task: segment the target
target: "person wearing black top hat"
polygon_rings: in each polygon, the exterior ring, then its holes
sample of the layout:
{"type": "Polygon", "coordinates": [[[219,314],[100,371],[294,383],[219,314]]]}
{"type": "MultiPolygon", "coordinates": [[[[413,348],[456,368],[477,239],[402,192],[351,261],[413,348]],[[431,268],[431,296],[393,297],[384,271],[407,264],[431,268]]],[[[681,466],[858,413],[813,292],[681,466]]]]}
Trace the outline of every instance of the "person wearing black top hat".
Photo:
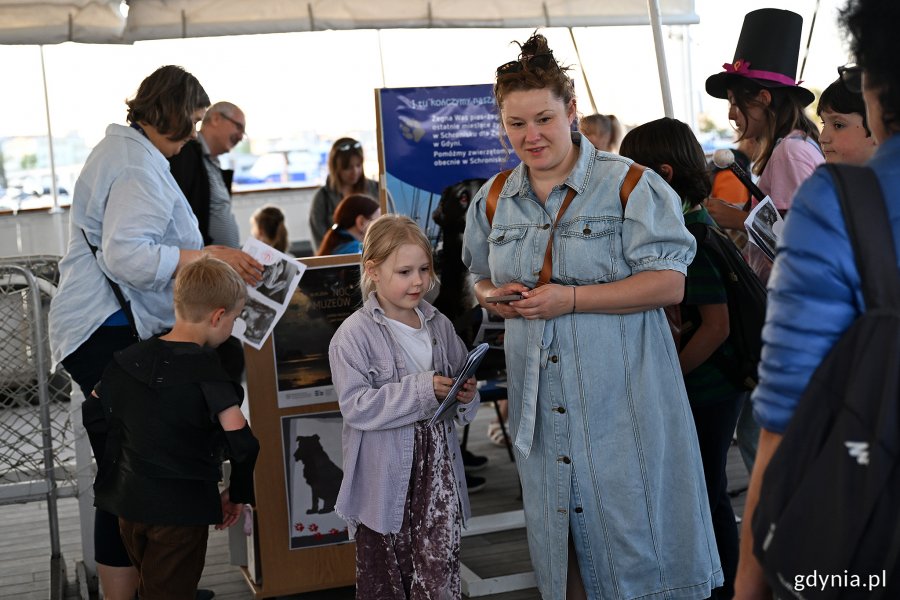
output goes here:
{"type": "MultiPolygon", "coordinates": [[[[729,117],[734,123],[740,135],[739,139],[752,139],[758,143],[753,171],[759,176],[758,187],[769,196],[782,214],[787,212],[797,189],[825,159],[818,143],[818,130],[803,109],[814,100],[814,94],[795,81],[801,39],[802,17],[791,11],[768,8],[746,14],[732,63],[723,64],[723,71],[708,77],[705,88],[711,96],[730,100],[729,117]]],[[[752,406],[747,399],[742,406],[737,426],[737,440],[748,469],[752,469],[758,445],[760,430],[752,415],[752,406]]],[[[705,203],[709,213],[717,223],[724,228],[743,231],[747,212],[713,197],[705,203]]],[[[751,243],[744,248],[744,257],[765,285],[773,265],[766,255],[751,243]]]]}
{"type": "MultiPolygon", "coordinates": [[[[818,142],[818,129],[803,109],[814,100],[814,94],[795,81],[801,37],[802,17],[791,11],[767,8],[746,14],[732,63],[723,64],[724,71],[710,76],[706,82],[706,90],[713,97],[730,100],[729,117],[734,123],[742,139],[751,138],[758,142],[757,158],[752,171],[760,177],[758,186],[784,215],[789,208],[794,192],[824,158],[818,142]]],[[[706,208],[720,226],[743,231],[747,213],[718,200],[711,200],[706,208]]],[[[745,256],[764,284],[768,278],[772,263],[762,253],[752,247],[745,256]]]]}

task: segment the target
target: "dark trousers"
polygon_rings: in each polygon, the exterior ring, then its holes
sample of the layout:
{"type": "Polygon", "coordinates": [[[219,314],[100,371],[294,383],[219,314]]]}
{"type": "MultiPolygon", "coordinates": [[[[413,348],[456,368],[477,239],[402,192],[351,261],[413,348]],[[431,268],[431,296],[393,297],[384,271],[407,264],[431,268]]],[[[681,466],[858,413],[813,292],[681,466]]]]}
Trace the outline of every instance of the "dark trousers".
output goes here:
{"type": "Polygon", "coordinates": [[[138,594],[141,600],[194,600],[204,565],[210,526],[174,526],[152,525],[130,521],[120,518],[119,523],[121,536],[132,562],[138,570],[140,575],[138,594]]]}
{"type": "MultiPolygon", "coordinates": [[[[91,395],[115,353],[137,342],[130,326],[101,326],[78,348],[62,361],[63,366],[83,392],[85,399],[82,409],[82,418],[98,467],[98,479],[104,475],[102,467],[107,434],[106,422],[99,401],[91,395]]],[[[95,560],[99,564],[116,567],[125,567],[133,565],[120,538],[118,517],[101,509],[96,509],[94,526],[95,560]]],[[[217,349],[224,368],[239,383],[244,367],[242,343],[235,338],[230,338],[217,349]]]]}
{"type": "Polygon", "coordinates": [[[736,424],[746,392],[736,392],[713,404],[691,407],[697,433],[709,502],[713,528],[724,576],[724,585],[714,591],[712,598],[731,598],[734,593],[734,584],[739,554],[738,530],[732,506],[727,491],[726,467],[728,451],[733,438],[736,424]]]}
{"type": "MultiPolygon", "coordinates": [[[[101,378],[114,353],[137,342],[129,326],[104,326],[98,328],[82,345],[62,361],[64,367],[81,389],[86,400],[82,408],[82,417],[98,467],[102,464],[106,439],[106,426],[99,401],[92,399],[91,393],[101,378]]],[[[126,567],[132,565],[121,539],[117,517],[101,509],[96,509],[94,527],[95,559],[98,564],[116,567],[126,567]]],[[[98,478],[102,474],[98,470],[98,478]]]]}

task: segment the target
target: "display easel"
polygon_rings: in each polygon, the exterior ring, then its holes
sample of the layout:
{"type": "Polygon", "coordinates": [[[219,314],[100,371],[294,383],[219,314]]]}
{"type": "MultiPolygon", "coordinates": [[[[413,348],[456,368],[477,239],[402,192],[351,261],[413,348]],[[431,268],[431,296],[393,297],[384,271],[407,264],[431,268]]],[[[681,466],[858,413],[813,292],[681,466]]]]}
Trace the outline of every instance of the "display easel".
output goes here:
{"type": "MultiPolygon", "coordinates": [[[[289,537],[290,520],[286,500],[288,491],[285,476],[285,462],[282,435],[282,419],[289,416],[340,410],[334,401],[283,408],[278,401],[278,377],[273,339],[278,333],[277,327],[259,352],[245,345],[248,398],[251,426],[260,443],[260,451],[254,475],[256,491],[255,525],[252,543],[250,565],[241,569],[255,598],[266,598],[353,585],[355,581],[355,544],[351,542],[309,548],[291,549],[289,537]]],[[[310,268],[359,264],[359,255],[301,259],[310,268]]],[[[353,308],[359,305],[357,296],[353,308]]]]}

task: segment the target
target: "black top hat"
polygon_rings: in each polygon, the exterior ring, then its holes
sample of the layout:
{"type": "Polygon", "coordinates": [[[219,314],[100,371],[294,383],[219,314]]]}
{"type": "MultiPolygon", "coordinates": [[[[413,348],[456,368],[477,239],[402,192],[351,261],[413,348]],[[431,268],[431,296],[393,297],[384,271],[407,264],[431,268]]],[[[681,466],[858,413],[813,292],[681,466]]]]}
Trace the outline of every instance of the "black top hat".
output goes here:
{"type": "Polygon", "coordinates": [[[803,87],[795,80],[801,39],[802,17],[794,12],[771,8],[766,8],[750,12],[745,17],[732,63],[723,65],[725,71],[711,76],[706,80],[706,90],[711,96],[726,99],[729,87],[739,78],[748,79],[765,88],[782,88],[791,92],[806,106],[814,100],[814,94],[803,87]]]}

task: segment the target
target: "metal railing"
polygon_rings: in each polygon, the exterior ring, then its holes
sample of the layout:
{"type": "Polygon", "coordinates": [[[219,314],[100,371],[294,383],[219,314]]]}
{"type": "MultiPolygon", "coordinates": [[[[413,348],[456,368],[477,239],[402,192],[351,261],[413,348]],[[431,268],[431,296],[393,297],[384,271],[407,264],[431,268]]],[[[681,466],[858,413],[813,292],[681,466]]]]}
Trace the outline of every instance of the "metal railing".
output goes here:
{"type": "Polygon", "coordinates": [[[76,440],[70,407],[71,380],[63,370],[52,371],[47,330],[49,305],[58,284],[58,256],[25,256],[12,258],[0,258],[0,504],[46,501],[51,551],[51,598],[64,596],[66,584],[65,563],[61,555],[57,497],[78,495],[78,469],[76,465],[76,440]]]}

